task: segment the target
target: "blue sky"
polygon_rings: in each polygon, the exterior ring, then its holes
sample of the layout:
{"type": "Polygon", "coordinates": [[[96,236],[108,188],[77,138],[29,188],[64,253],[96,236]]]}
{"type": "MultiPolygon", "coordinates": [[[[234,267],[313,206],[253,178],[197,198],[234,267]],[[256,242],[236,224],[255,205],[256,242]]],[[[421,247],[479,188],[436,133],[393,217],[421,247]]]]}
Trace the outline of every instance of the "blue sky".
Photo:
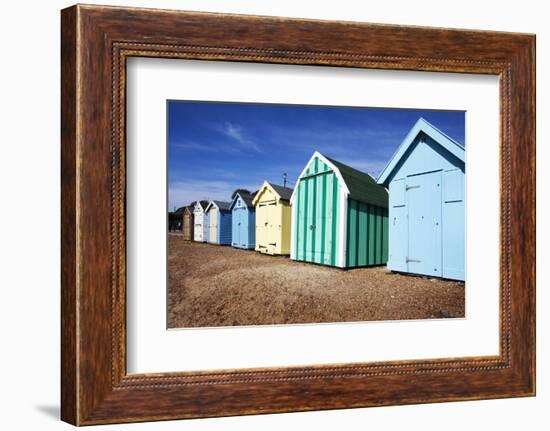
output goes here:
{"type": "Polygon", "coordinates": [[[464,145],[465,121],[465,112],[447,111],[316,106],[203,102],[168,101],[168,206],[170,210],[199,199],[229,200],[231,192],[237,188],[258,189],[265,180],[281,185],[283,173],[287,173],[291,187],[315,150],[328,156],[374,176],[378,175],[419,117],[424,118],[460,143],[464,145]]]}

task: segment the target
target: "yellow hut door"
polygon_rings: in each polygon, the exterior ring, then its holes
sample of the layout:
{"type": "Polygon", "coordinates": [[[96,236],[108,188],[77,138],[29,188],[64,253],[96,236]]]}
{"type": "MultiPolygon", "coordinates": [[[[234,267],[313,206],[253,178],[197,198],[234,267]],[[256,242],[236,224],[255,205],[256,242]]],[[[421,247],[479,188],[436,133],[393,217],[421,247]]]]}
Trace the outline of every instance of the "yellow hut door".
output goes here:
{"type": "Polygon", "coordinates": [[[256,250],[263,253],[267,252],[266,246],[267,238],[267,210],[266,205],[262,202],[260,202],[256,210],[256,250]]]}
{"type": "Polygon", "coordinates": [[[267,252],[270,254],[274,254],[277,252],[278,240],[279,225],[278,208],[277,203],[274,201],[267,204],[266,208],[267,222],[267,252]]]}
{"type": "Polygon", "coordinates": [[[213,206],[210,210],[210,224],[209,241],[213,243],[217,243],[217,227],[218,229],[217,223],[218,219],[217,214],[217,208],[213,206]]]}
{"type": "Polygon", "coordinates": [[[276,218],[277,204],[275,200],[271,201],[264,201],[259,204],[256,215],[257,227],[257,250],[263,253],[274,254],[276,247],[276,230],[278,226],[276,223],[276,218]]]}

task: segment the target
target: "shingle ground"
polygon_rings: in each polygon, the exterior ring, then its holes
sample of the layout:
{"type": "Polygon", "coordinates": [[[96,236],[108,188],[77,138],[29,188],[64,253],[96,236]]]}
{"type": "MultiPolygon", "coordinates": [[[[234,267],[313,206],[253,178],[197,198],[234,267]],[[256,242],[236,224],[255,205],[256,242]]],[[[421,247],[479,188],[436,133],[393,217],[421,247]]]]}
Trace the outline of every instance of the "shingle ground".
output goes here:
{"type": "Polygon", "coordinates": [[[464,283],[452,281],[389,273],[384,267],[345,270],[297,262],[285,257],[275,257],[228,247],[184,241],[182,235],[170,234],[168,241],[168,324],[169,328],[184,327],[206,327],[248,325],[367,321],[464,317],[464,283]]]}

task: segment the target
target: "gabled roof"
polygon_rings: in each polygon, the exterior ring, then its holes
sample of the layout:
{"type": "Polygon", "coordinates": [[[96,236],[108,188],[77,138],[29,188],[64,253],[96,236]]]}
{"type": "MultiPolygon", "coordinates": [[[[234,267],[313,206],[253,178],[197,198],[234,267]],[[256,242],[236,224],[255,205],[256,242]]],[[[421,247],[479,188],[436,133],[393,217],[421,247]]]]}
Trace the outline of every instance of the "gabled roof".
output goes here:
{"type": "Polygon", "coordinates": [[[230,209],[232,209],[238,198],[240,197],[243,201],[247,207],[254,207],[253,203],[253,199],[255,195],[257,192],[249,194],[244,192],[237,192],[235,196],[230,205],[230,209]]]}
{"type": "Polygon", "coordinates": [[[292,188],[282,186],[271,183],[265,180],[262,186],[254,195],[252,204],[256,205],[258,199],[261,194],[260,192],[264,189],[264,187],[268,186],[273,189],[274,192],[278,195],[281,200],[290,201],[293,192],[292,188]]]}
{"type": "Polygon", "coordinates": [[[182,214],[185,208],[186,207],[181,207],[177,208],[173,213],[172,211],[172,214],[177,215],[182,214]]]}
{"type": "Polygon", "coordinates": [[[227,202],[212,200],[208,205],[205,210],[207,213],[212,206],[216,206],[219,210],[225,211],[229,211],[231,206],[231,202],[227,202]]]}
{"type": "Polygon", "coordinates": [[[424,119],[420,118],[409,132],[377,179],[377,183],[386,185],[388,179],[403,157],[407,154],[407,150],[414,144],[419,134],[423,133],[429,137],[444,148],[450,153],[460,160],[464,162],[465,158],[465,148],[460,144],[424,119]]]}
{"type": "Polygon", "coordinates": [[[384,188],[377,184],[375,179],[370,174],[362,172],[333,159],[326,157],[340,171],[341,175],[349,190],[350,196],[353,199],[385,208],[388,206],[388,193],[384,188]]]}
{"type": "Polygon", "coordinates": [[[277,185],[272,183],[268,183],[273,189],[279,195],[281,199],[289,201],[292,195],[293,191],[293,189],[288,187],[277,185]]]}
{"type": "MultiPolygon", "coordinates": [[[[384,187],[380,186],[372,176],[351,167],[333,159],[327,157],[316,151],[306,165],[298,180],[304,175],[307,168],[313,160],[317,157],[330,167],[344,186],[346,192],[350,198],[380,207],[387,208],[388,204],[388,194],[384,187]]],[[[292,198],[294,197],[294,192],[292,198]]]]}
{"type": "Polygon", "coordinates": [[[195,204],[196,206],[196,203],[200,203],[199,204],[203,210],[204,211],[207,207],[209,203],[210,202],[206,200],[202,200],[200,201],[196,201],[195,204]]]}

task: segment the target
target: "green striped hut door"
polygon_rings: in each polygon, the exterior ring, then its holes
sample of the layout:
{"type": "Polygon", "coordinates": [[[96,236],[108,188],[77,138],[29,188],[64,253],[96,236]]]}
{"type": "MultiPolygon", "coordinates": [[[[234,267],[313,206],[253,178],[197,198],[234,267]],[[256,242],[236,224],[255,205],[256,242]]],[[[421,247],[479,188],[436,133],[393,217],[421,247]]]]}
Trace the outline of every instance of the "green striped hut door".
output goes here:
{"type": "Polygon", "coordinates": [[[338,179],[332,170],[320,160],[315,159],[300,181],[297,198],[296,243],[296,259],[304,261],[328,265],[336,265],[337,241],[337,214],[338,192],[338,179]]]}

